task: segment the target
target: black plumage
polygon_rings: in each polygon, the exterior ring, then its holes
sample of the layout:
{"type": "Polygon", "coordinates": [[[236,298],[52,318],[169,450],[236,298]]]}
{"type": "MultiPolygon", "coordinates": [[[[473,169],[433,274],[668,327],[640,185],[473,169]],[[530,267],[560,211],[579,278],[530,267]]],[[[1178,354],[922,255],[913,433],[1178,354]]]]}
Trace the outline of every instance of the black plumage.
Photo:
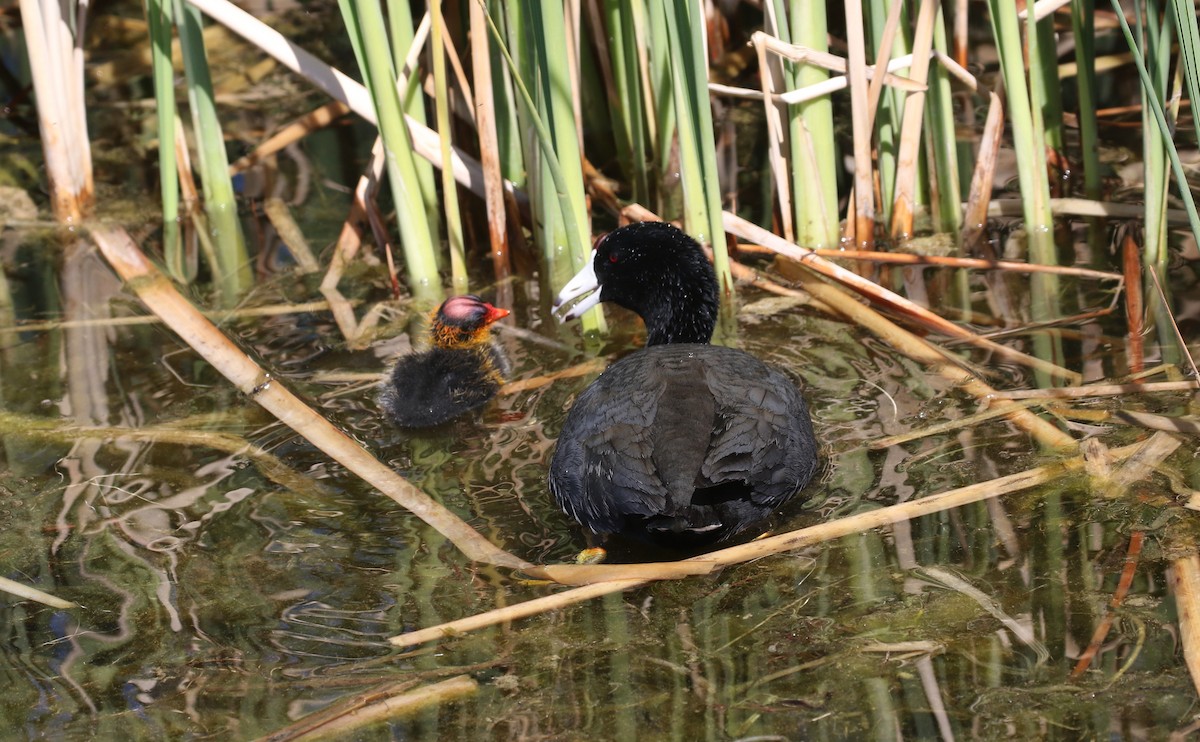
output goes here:
{"type": "Polygon", "coordinates": [[[432,314],[429,332],[431,349],[401,357],[380,390],[379,403],[397,426],[404,428],[422,428],[443,424],[483,405],[496,395],[508,371],[507,359],[491,339],[489,325],[509,314],[508,310],[497,308],[475,296],[467,295],[449,298],[432,314]]]}
{"type": "Polygon", "coordinates": [[[807,407],[795,385],[783,374],[741,350],[709,345],[718,307],[715,274],[695,241],[671,225],[656,222],[636,224],[616,230],[598,242],[590,264],[560,293],[559,304],[595,290],[572,309],[569,317],[600,301],[612,301],[639,313],[647,324],[647,347],[615,363],[578,397],[563,426],[550,466],[549,485],[561,508],[598,535],[618,533],[661,545],[690,548],[729,540],[765,519],[811,479],[817,465],[817,448],[807,407]]]}

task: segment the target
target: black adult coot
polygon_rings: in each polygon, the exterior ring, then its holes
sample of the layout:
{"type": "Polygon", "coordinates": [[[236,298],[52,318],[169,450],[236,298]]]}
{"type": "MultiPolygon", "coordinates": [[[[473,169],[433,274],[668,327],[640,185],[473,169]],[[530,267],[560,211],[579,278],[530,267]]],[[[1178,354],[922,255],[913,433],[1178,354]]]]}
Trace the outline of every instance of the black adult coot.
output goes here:
{"type": "Polygon", "coordinates": [[[817,448],[806,403],[787,376],[743,351],[709,344],[717,316],[718,292],[715,274],[697,243],[684,232],[664,222],[645,222],[619,228],[597,242],[590,262],[558,295],[556,306],[587,294],[563,319],[572,319],[599,302],[611,301],[638,313],[646,323],[648,345],[611,366],[577,398],[564,423],[550,466],[549,487],[564,511],[597,535],[619,534],[672,548],[695,548],[729,540],[766,518],[810,480],[817,466],[817,448]]]}
{"type": "Polygon", "coordinates": [[[503,384],[508,364],[500,349],[492,342],[489,325],[509,314],[509,310],[497,308],[472,294],[449,298],[432,314],[429,331],[431,349],[401,357],[380,391],[379,402],[395,423],[402,428],[419,428],[439,425],[479,407],[489,401],[503,384]]]}

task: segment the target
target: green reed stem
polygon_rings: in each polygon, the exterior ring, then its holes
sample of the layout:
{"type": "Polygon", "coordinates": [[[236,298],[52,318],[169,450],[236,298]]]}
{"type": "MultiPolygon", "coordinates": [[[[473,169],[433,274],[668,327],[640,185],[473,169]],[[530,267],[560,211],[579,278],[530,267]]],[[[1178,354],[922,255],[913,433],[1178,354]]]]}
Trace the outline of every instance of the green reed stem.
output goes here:
{"type": "Polygon", "coordinates": [[[655,125],[651,135],[658,194],[657,211],[661,214],[676,213],[676,209],[667,204],[676,198],[677,189],[671,188],[672,153],[678,116],[675,108],[672,90],[671,48],[666,19],[668,5],[664,2],[645,2],[634,0],[635,19],[642,18],[645,22],[647,60],[652,116],[650,120],[655,125]],[[639,8],[644,12],[639,15],[639,8]]]}
{"type": "MultiPolygon", "coordinates": [[[[393,61],[400,73],[405,74],[401,66],[408,57],[415,38],[412,14],[412,4],[407,0],[387,0],[388,20],[393,61]]],[[[439,223],[441,212],[433,166],[430,161],[422,157],[414,157],[413,161],[430,230],[432,244],[436,246],[440,244],[439,223]]],[[[406,83],[401,92],[401,105],[406,115],[423,126],[427,123],[424,94],[420,82],[420,74],[408,74],[406,78],[406,83]]]]}
{"type": "MultiPolygon", "coordinates": [[[[839,245],[840,237],[838,226],[837,153],[833,120],[833,103],[829,95],[788,106],[789,138],[793,174],[792,197],[797,243],[811,248],[831,248],[839,245]]],[[[824,52],[828,50],[826,4],[791,0],[787,15],[791,42],[824,52]]],[[[796,69],[794,83],[797,88],[815,84],[828,79],[829,73],[813,65],[804,65],[796,69]]],[[[784,59],[784,70],[793,64],[784,59]]]]}
{"type": "Polygon", "coordinates": [[[159,145],[159,165],[163,228],[163,252],[167,270],[174,279],[183,283],[189,283],[195,274],[184,258],[180,234],[179,214],[180,198],[175,143],[175,127],[176,105],[174,89],[174,73],[171,56],[172,36],[172,9],[169,0],[145,0],[151,46],[151,58],[156,104],[156,120],[159,145]]]}
{"type": "MultiPolygon", "coordinates": [[[[1022,40],[1015,5],[1001,0],[988,0],[1008,101],[1008,110],[1014,148],[1016,152],[1029,256],[1032,262],[1050,265],[1058,264],[1053,235],[1053,219],[1049,204],[1049,190],[1044,133],[1040,111],[1034,104],[1026,81],[1022,40]]],[[[1036,275],[1031,278],[1031,315],[1036,322],[1049,321],[1060,316],[1057,277],[1052,275],[1036,275]]],[[[1033,339],[1035,354],[1039,357],[1061,365],[1062,353],[1061,337],[1055,332],[1037,333],[1033,339]]],[[[1028,17],[1026,37],[1030,58],[1036,58],[1039,53],[1034,17],[1032,12],[1028,17]]],[[[1055,382],[1041,372],[1036,372],[1038,385],[1049,385],[1055,382]]]]}
{"type": "MultiPolygon", "coordinates": [[[[949,78],[942,64],[933,64],[930,68],[926,100],[928,125],[926,143],[934,174],[936,199],[932,199],[934,211],[935,230],[957,234],[962,226],[962,195],[959,177],[958,152],[952,90],[949,78]]],[[[945,55],[950,53],[943,14],[939,7],[935,23],[933,40],[934,48],[945,55]]],[[[960,271],[957,276],[965,280],[966,274],[960,271]]]]}
{"type": "Polygon", "coordinates": [[[668,7],[665,16],[671,51],[671,64],[675,107],[678,115],[678,136],[680,163],[684,197],[684,220],[688,231],[702,243],[710,244],[714,254],[714,265],[723,294],[732,297],[734,288],[723,227],[711,108],[708,91],[707,63],[701,32],[705,25],[698,4],[687,0],[674,0],[668,7]]]}
{"type": "Polygon", "coordinates": [[[441,0],[430,0],[430,9],[432,17],[432,45],[436,114],[442,161],[442,191],[450,253],[452,289],[454,294],[465,294],[468,289],[468,281],[457,186],[451,164],[451,132],[447,72],[443,37],[444,23],[441,0]]]}
{"type": "Polygon", "coordinates": [[[444,295],[438,274],[432,233],[414,162],[413,149],[396,86],[396,74],[391,57],[381,8],[377,0],[339,0],[343,15],[352,40],[357,36],[361,57],[359,62],[376,110],[380,132],[387,153],[386,166],[397,211],[397,223],[406,265],[410,290],[418,303],[431,306],[440,302],[444,295]]]}
{"type": "Polygon", "coordinates": [[[649,175],[646,142],[646,110],[641,81],[639,54],[633,4],[627,0],[604,0],[604,9],[610,59],[615,89],[610,96],[610,112],[619,159],[631,182],[632,200],[638,203],[650,203],[649,175]]]}
{"type": "MultiPolygon", "coordinates": [[[[545,243],[557,252],[565,250],[574,270],[581,269],[589,256],[587,235],[584,229],[586,214],[583,195],[582,162],[574,126],[574,114],[570,99],[556,101],[544,99],[548,95],[569,96],[569,82],[560,75],[550,76],[552,66],[563,68],[565,56],[551,56],[551,50],[566,54],[561,8],[554,3],[541,6],[532,2],[519,9],[509,5],[507,18],[510,37],[523,42],[522,48],[534,54],[528,65],[539,76],[539,97],[543,105],[535,101],[524,81],[518,67],[492,18],[487,17],[490,32],[510,72],[513,84],[523,103],[525,116],[535,131],[541,155],[541,163],[554,185],[557,211],[552,211],[550,202],[535,197],[533,207],[541,210],[544,219],[550,214],[562,221],[562,242],[545,243]],[[548,115],[557,116],[555,133],[547,125],[544,119],[548,115]],[[524,19],[516,17],[523,9],[533,15],[524,19]],[[569,180],[565,170],[570,167],[573,180],[569,180]],[[547,17],[540,14],[545,10],[551,11],[547,17]],[[526,29],[521,27],[526,20],[530,26],[526,29]],[[569,163],[562,160],[572,154],[569,163]]],[[[580,317],[585,331],[602,331],[605,327],[602,313],[597,306],[580,317]]],[[[570,277],[569,273],[552,285],[560,289],[570,277]]],[[[551,271],[564,262],[559,259],[549,265],[551,271]]]]}
{"type": "MultiPolygon", "coordinates": [[[[1038,54],[1030,57],[1030,84],[1034,115],[1040,117],[1045,136],[1044,145],[1061,153],[1064,148],[1064,140],[1062,114],[1061,83],[1058,74],[1057,50],[1054,27],[1055,18],[1051,16],[1033,24],[1030,33],[1036,33],[1036,46],[1038,54]]],[[[1029,10],[1031,16],[1033,11],[1031,6],[1029,10]]]]}
{"type": "MultiPolygon", "coordinates": [[[[502,51],[494,44],[488,44],[491,57],[493,100],[495,110],[498,148],[501,170],[505,178],[521,187],[525,187],[527,175],[521,145],[521,129],[518,118],[518,107],[510,70],[504,62],[502,51]]],[[[507,29],[508,25],[502,0],[491,0],[485,14],[491,22],[507,29]]],[[[502,36],[509,34],[507,30],[502,36]]]]}
{"type": "Polygon", "coordinates": [[[1085,195],[1092,200],[1102,197],[1099,156],[1098,124],[1096,114],[1096,97],[1094,0],[1072,0],[1071,9],[1072,30],[1075,39],[1076,79],[1078,102],[1078,110],[1085,195]]]}
{"type": "MultiPolygon", "coordinates": [[[[200,10],[175,0],[174,8],[187,82],[189,100],[196,136],[199,170],[202,180],[208,225],[217,250],[218,265],[212,266],[220,303],[227,307],[233,306],[252,283],[250,264],[238,215],[236,202],[223,135],[216,109],[211,78],[204,45],[200,10]]],[[[173,128],[166,145],[174,146],[173,128]]]]}

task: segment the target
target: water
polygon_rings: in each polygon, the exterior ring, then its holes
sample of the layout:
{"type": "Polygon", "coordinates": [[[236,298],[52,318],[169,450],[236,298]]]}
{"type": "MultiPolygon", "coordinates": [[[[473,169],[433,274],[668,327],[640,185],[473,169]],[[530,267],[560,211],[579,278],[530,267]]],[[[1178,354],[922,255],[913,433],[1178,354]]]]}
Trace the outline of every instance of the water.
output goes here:
{"type": "MultiPolygon", "coordinates": [[[[1165,546],[1195,532],[1188,518],[1162,499],[1099,501],[1082,477],[682,581],[656,584],[408,652],[393,650],[387,637],[557,591],[466,560],[443,538],[267,417],[161,326],[98,326],[24,334],[7,351],[27,372],[4,377],[11,411],[44,421],[128,426],[156,432],[159,438],[70,433],[31,440],[17,420],[6,433],[2,551],[8,576],[81,605],[66,612],[8,599],[0,610],[7,693],[0,709],[11,738],[251,738],[272,732],[308,712],[390,681],[429,683],[465,673],[479,684],[470,696],[358,734],[361,739],[675,739],[929,737],[1160,738],[1191,721],[1195,696],[1176,651],[1173,608],[1164,583],[1165,546]],[[1149,535],[1132,589],[1092,670],[1077,682],[1066,678],[1113,588],[1131,528],[1149,535]],[[241,444],[195,437],[216,431],[246,437],[301,477],[284,477],[238,451],[241,444]],[[165,437],[179,428],[193,433],[186,441],[165,437]]],[[[974,412],[977,403],[875,340],[810,310],[791,308],[776,314],[744,313],[737,338],[743,347],[804,379],[827,464],[822,476],[785,508],[774,527],[780,531],[916,498],[1034,466],[1043,461],[1027,438],[998,421],[873,452],[867,442],[974,412]]],[[[545,487],[545,464],[567,408],[592,377],[570,378],[498,399],[480,415],[426,435],[396,431],[378,416],[371,384],[321,383],[325,371],[383,371],[374,353],[341,351],[330,316],[318,313],[232,323],[226,328],[287,384],[406,477],[501,546],[532,562],[567,562],[586,544],[577,528],[558,511],[545,487]]],[[[516,326],[541,334],[500,333],[520,380],[586,359],[575,327],[557,328],[523,285],[514,314],[516,326]]],[[[74,261],[79,277],[60,284],[65,317],[134,313],[95,259],[74,261]]],[[[620,311],[606,354],[637,347],[636,320],[620,311]]]]}
{"type": "MultiPolygon", "coordinates": [[[[76,323],[0,335],[4,467],[0,471],[0,574],[79,604],[62,611],[6,596],[0,598],[0,739],[254,739],[311,714],[397,682],[413,690],[462,675],[477,684],[470,694],[352,733],[352,739],[460,740],[1161,739],[1195,732],[1197,695],[1180,656],[1178,624],[1166,577],[1172,561],[1196,549],[1196,515],[1182,506],[1200,484],[1194,435],[1154,474],[1114,498],[1083,475],[685,580],[658,583],[403,652],[387,643],[392,636],[561,591],[468,560],[440,535],[341,468],[241,395],[172,333],[156,324],[114,324],[145,311],[83,242],[63,246],[41,233],[6,229],[1,235],[11,307],[0,301],[1,329],[18,320],[76,323]],[[1134,532],[1146,535],[1127,597],[1108,610],[1134,532]],[[1106,612],[1114,622],[1089,670],[1076,680],[1069,675],[1106,612]]],[[[871,335],[807,307],[758,303],[765,296],[746,289],[731,342],[791,372],[805,383],[825,461],[823,472],[770,524],[777,533],[921,498],[1058,460],[999,418],[874,451],[871,442],[977,413],[980,402],[871,335]]],[[[566,563],[586,544],[580,530],[557,509],[545,486],[546,465],[567,408],[593,376],[572,377],[499,398],[477,416],[424,435],[397,431],[379,417],[372,381],[330,380],[330,373],[380,374],[415,324],[402,308],[371,349],[349,350],[327,312],[227,321],[222,327],[284,383],[392,467],[499,545],[533,563],[566,563]]],[[[242,195],[296,197],[302,230],[314,246],[327,245],[337,233],[372,132],[356,124],[315,133],[242,195]]],[[[557,326],[536,284],[523,279],[502,289],[515,295],[513,329],[500,333],[519,381],[639,347],[638,322],[628,313],[613,311],[609,340],[582,342],[577,325],[557,326]]],[[[102,204],[153,246],[158,195],[152,157],[131,166],[128,143],[141,129],[137,111],[103,105],[95,110],[96,153],[102,204]]],[[[1084,321],[1063,336],[1070,366],[1092,379],[1125,373],[1119,316],[1084,321]]],[[[325,101],[283,85],[270,105],[231,108],[226,126],[249,129],[245,142],[325,101]]],[[[1026,276],[973,274],[974,309],[1017,321],[1029,300],[1026,276]]],[[[1071,402],[1074,413],[1130,408],[1177,416],[1196,413],[1192,396],[1165,393],[1071,402]]],[[[257,287],[247,305],[314,301],[319,278],[283,274],[257,287]]],[[[340,288],[365,307],[389,294],[380,266],[354,262],[340,288]]],[[[905,269],[904,290],[945,310],[945,271],[905,269]]],[[[974,353],[969,357],[1003,389],[1035,386],[1027,370],[974,353]]],[[[1076,438],[1095,432],[1114,447],[1146,436],[1140,428],[1072,419],[1076,438]]],[[[1198,315],[1194,272],[1173,269],[1186,333],[1198,315]]],[[[1095,285],[1062,281],[1061,297],[1081,310],[1110,301],[1095,285]]],[[[4,151],[13,172],[37,172],[37,143],[24,139],[4,151]]],[[[266,254],[274,244],[264,219],[243,212],[252,244],[266,254]]],[[[327,32],[328,15],[299,37],[306,46],[346,43],[327,32]]],[[[761,193],[760,162],[747,162],[741,174],[761,193]]],[[[763,148],[743,135],[743,155],[761,159],[763,148]]],[[[1075,229],[1075,255],[1087,255],[1083,229],[1075,229]]],[[[1005,340],[1029,351],[1028,334],[1005,340]]],[[[475,275],[473,289],[487,294],[486,277],[475,275]]],[[[124,100],[124,86],[98,96],[124,100]]]]}

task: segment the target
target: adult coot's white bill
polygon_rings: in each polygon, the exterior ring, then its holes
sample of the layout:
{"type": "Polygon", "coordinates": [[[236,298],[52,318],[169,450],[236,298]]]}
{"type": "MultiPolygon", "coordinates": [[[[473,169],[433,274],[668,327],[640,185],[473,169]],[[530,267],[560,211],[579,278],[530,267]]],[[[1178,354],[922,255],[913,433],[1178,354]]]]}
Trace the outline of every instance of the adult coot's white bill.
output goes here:
{"type": "Polygon", "coordinates": [[[508,368],[507,360],[491,340],[489,326],[509,314],[509,310],[495,307],[476,296],[464,295],[449,298],[432,314],[429,335],[432,347],[427,351],[410,354],[401,358],[382,387],[379,397],[380,404],[398,426],[406,428],[430,427],[444,423],[484,404],[494,396],[504,381],[508,368]]]}
{"type": "Polygon", "coordinates": [[[611,301],[638,313],[646,323],[647,347],[616,362],[578,397],[564,424],[550,465],[549,486],[563,510],[598,536],[618,533],[665,546],[690,548],[728,540],[763,520],[809,481],[817,467],[817,450],[807,406],[793,383],[783,374],[741,350],[709,345],[719,308],[716,276],[697,243],[682,231],[663,222],[646,222],[619,228],[598,241],[589,264],[564,287],[555,306],[583,297],[563,318],[572,319],[599,302],[611,301]]]}

